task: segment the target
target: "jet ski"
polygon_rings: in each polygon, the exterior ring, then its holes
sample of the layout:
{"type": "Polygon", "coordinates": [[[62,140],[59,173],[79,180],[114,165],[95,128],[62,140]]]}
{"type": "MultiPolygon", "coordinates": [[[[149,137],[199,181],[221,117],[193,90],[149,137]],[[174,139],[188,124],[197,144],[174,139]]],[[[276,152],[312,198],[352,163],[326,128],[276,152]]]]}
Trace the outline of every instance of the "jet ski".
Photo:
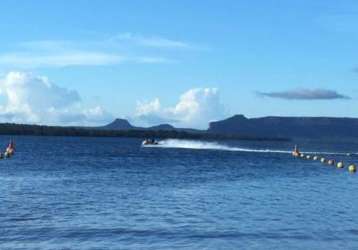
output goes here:
{"type": "Polygon", "coordinates": [[[159,144],[158,141],[157,141],[154,139],[145,139],[142,143],[143,146],[148,145],[158,145],[159,144]]]}

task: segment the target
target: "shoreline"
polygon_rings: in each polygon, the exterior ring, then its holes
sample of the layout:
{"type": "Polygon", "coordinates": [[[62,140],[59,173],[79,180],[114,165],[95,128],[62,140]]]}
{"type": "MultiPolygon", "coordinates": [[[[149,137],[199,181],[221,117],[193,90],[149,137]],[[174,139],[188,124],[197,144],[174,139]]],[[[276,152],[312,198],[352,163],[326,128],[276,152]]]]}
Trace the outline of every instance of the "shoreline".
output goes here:
{"type": "Polygon", "coordinates": [[[14,135],[47,136],[64,136],[87,137],[118,137],[141,138],[152,138],[165,139],[169,138],[178,139],[189,139],[212,140],[239,140],[262,141],[291,141],[291,138],[267,137],[261,137],[227,134],[222,134],[206,132],[192,132],[181,130],[150,130],[140,129],[118,130],[111,130],[92,127],[66,127],[58,126],[36,125],[20,124],[4,123],[0,125],[0,135],[14,135]]]}

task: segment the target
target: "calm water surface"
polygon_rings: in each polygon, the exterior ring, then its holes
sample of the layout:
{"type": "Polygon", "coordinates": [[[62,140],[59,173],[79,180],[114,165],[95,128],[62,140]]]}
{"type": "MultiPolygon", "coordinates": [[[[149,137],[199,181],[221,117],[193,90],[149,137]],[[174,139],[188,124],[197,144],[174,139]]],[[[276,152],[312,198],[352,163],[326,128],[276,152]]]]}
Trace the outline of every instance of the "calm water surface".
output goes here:
{"type": "MultiPolygon", "coordinates": [[[[253,142],[228,142],[212,143],[168,140],[161,147],[141,148],[139,139],[107,138],[16,137],[18,151],[13,158],[0,161],[0,249],[301,249],[358,249],[358,174],[349,174],[346,168],[341,170],[323,165],[318,162],[294,159],[286,151],[291,150],[293,143],[253,142]],[[271,149],[262,151],[251,151],[247,149],[271,149]]],[[[358,144],[323,145],[303,143],[304,149],[310,151],[341,152],[358,152],[358,144]]],[[[342,154],[328,156],[333,158],[358,163],[358,157],[348,157],[342,154]]],[[[9,137],[2,137],[4,148],[9,137]]]]}

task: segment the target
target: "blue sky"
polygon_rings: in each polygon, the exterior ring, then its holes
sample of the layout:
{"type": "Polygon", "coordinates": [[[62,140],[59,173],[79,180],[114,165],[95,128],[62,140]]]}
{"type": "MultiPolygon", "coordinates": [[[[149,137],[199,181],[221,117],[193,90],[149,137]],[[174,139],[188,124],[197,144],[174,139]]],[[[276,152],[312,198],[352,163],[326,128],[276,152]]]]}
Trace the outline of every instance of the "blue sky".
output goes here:
{"type": "Polygon", "coordinates": [[[20,4],[13,1],[1,1],[0,44],[0,85],[2,121],[54,124],[98,124],[105,123],[116,117],[124,117],[139,125],[149,125],[161,122],[171,122],[178,126],[205,127],[208,121],[219,119],[238,113],[251,117],[272,115],[299,116],[346,116],[357,117],[358,71],[358,32],[356,26],[358,22],[358,1],[352,1],[129,1],[64,1],[24,1],[20,4]]]}

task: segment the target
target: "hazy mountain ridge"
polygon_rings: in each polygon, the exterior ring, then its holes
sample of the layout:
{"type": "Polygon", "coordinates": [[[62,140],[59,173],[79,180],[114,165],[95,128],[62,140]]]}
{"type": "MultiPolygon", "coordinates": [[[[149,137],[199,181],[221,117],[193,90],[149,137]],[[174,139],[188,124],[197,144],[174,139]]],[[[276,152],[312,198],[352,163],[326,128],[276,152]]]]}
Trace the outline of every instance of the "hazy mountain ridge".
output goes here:
{"type": "Polygon", "coordinates": [[[133,125],[125,119],[116,119],[112,122],[106,125],[98,127],[76,127],[54,126],[0,123],[0,134],[19,135],[74,136],[102,136],[131,137],[176,138],[199,139],[235,139],[258,140],[283,140],[304,138],[313,139],[354,140],[358,138],[358,118],[313,117],[286,117],[272,116],[257,118],[247,118],[242,115],[235,115],[226,119],[209,123],[209,128],[204,130],[185,128],[176,128],[169,124],[164,124],[148,127],[137,127],[133,125]]]}
{"type": "Polygon", "coordinates": [[[163,131],[172,131],[176,130],[177,131],[198,132],[198,133],[202,132],[206,132],[206,130],[202,130],[189,128],[177,128],[171,125],[166,123],[152,126],[148,127],[140,127],[132,125],[128,120],[124,119],[117,118],[112,122],[104,126],[98,127],[98,129],[113,130],[142,130],[163,131]]]}
{"type": "Polygon", "coordinates": [[[206,130],[188,129],[176,128],[169,124],[163,124],[146,128],[132,126],[127,120],[119,119],[101,128],[113,130],[167,130],[184,131],[200,133],[208,133],[220,135],[225,135],[254,137],[277,138],[342,138],[340,137],[349,138],[358,138],[358,118],[319,117],[294,117],[272,116],[253,118],[247,118],[243,115],[235,115],[226,119],[208,123],[210,127],[206,130]]]}
{"type": "Polygon", "coordinates": [[[208,132],[222,134],[230,134],[252,136],[262,136],[294,138],[318,138],[341,137],[358,137],[358,118],[317,117],[288,117],[272,116],[257,118],[247,118],[242,115],[236,115],[226,119],[210,123],[209,126],[208,132]]]}

